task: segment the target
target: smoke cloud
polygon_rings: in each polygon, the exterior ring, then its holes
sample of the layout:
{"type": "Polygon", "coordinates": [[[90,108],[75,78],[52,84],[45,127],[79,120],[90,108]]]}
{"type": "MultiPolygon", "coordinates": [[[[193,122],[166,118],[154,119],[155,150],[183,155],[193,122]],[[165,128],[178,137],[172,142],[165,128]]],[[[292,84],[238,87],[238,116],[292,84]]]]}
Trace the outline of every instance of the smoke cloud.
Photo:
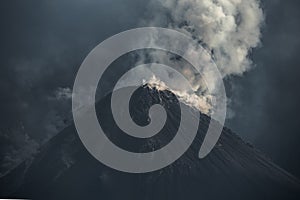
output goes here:
{"type": "MultiPolygon", "coordinates": [[[[149,9],[148,18],[142,21],[142,25],[147,26],[159,26],[171,28],[187,34],[195,40],[195,44],[199,44],[207,50],[208,55],[199,52],[197,45],[190,45],[186,50],[186,54],[193,55],[197,61],[198,66],[203,73],[210,68],[207,60],[212,59],[216,64],[223,78],[232,75],[241,75],[246,71],[250,69],[253,64],[249,56],[253,48],[257,47],[260,43],[261,29],[264,19],[264,15],[259,0],[152,0],[149,4],[149,9]]],[[[175,59],[173,65],[178,70],[190,80],[194,88],[194,92],[200,96],[205,96],[210,95],[207,90],[204,82],[199,74],[195,73],[187,68],[185,63],[175,59]]],[[[165,63],[166,57],[161,55],[161,53],[153,51],[147,57],[147,59],[151,58],[153,62],[165,63]]],[[[210,85],[218,85],[216,77],[209,77],[208,81],[210,85]]],[[[153,42],[160,43],[165,43],[164,38],[153,38],[153,42]]],[[[142,63],[146,60],[142,55],[140,62],[142,63]]],[[[217,96],[218,91],[214,91],[212,95],[217,96]]]]}

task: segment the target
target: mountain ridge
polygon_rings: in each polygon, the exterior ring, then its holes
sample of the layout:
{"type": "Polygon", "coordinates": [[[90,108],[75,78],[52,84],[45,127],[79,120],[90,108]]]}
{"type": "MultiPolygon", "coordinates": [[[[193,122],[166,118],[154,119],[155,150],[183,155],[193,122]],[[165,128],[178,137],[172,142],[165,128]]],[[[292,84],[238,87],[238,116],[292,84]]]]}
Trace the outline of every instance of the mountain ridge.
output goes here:
{"type": "MultiPolygon", "coordinates": [[[[43,199],[82,199],[88,196],[92,198],[117,199],[189,199],[201,198],[206,199],[283,199],[299,199],[300,187],[299,180],[273,163],[263,155],[245,142],[228,128],[224,128],[220,140],[210,154],[206,158],[199,160],[198,151],[211,119],[207,115],[201,114],[197,136],[188,151],[174,163],[158,171],[142,174],[130,174],[114,170],[102,164],[91,156],[83,146],[76,132],[74,125],[67,127],[53,138],[40,149],[38,154],[22,163],[8,174],[0,179],[0,197],[43,199]]],[[[172,134],[176,133],[176,124],[180,118],[178,111],[178,101],[170,91],[159,91],[153,88],[140,87],[134,94],[130,105],[132,112],[133,120],[138,124],[147,125],[148,109],[155,103],[163,104],[168,110],[170,120],[166,122],[164,129],[168,134],[160,135],[161,137],[150,141],[144,140],[136,141],[129,137],[117,137],[123,134],[114,125],[112,116],[108,117],[110,105],[110,94],[96,104],[96,110],[104,115],[98,117],[100,124],[105,126],[104,129],[110,129],[108,136],[115,143],[120,144],[125,141],[124,149],[132,145],[138,147],[130,149],[134,151],[149,150],[147,146],[159,148],[172,138],[172,134]]]]}

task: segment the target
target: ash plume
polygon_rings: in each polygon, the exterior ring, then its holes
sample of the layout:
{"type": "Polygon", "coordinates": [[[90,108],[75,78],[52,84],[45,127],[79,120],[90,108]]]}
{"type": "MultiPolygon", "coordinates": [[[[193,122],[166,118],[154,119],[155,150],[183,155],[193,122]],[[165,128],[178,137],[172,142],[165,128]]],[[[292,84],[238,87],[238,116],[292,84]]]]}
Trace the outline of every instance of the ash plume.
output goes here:
{"type": "MultiPolygon", "coordinates": [[[[252,50],[260,44],[261,28],[264,21],[264,15],[259,0],[150,0],[149,7],[148,17],[140,23],[144,26],[159,26],[171,28],[177,30],[186,34],[194,39],[195,43],[186,48],[186,54],[192,55],[195,59],[200,71],[204,73],[210,70],[210,65],[209,60],[213,60],[216,64],[223,78],[233,75],[241,75],[246,71],[250,69],[253,64],[249,56],[252,50]],[[209,54],[203,54],[197,45],[200,44],[209,54]]],[[[217,89],[218,81],[215,77],[210,77],[204,81],[199,74],[190,69],[187,64],[179,59],[173,59],[172,67],[176,68],[192,83],[195,94],[199,96],[207,96],[214,95],[217,99],[218,93],[217,89]],[[208,92],[206,85],[208,80],[210,85],[215,85],[216,90],[208,92]]],[[[145,56],[141,55],[140,63],[144,63],[147,58],[153,62],[164,63],[171,58],[162,57],[161,52],[153,51],[145,56]]],[[[162,38],[154,37],[152,43],[166,43],[166,38],[162,38]]]]}

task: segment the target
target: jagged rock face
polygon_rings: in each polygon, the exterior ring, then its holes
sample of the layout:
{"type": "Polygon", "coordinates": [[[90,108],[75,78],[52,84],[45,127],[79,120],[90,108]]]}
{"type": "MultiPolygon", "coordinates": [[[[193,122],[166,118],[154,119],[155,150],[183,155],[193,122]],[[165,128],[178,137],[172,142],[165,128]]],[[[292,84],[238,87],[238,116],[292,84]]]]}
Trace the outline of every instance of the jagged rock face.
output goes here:
{"type": "MultiPolygon", "coordinates": [[[[0,179],[1,197],[44,199],[138,199],[203,199],[207,200],[224,199],[236,200],[245,199],[300,199],[300,189],[298,180],[274,164],[268,159],[243,141],[228,129],[224,128],[219,142],[210,154],[205,159],[199,160],[198,151],[209,124],[210,118],[205,115],[201,115],[197,136],[188,151],[179,159],[169,166],[154,172],[142,174],[130,174],[117,171],[103,165],[89,154],[82,144],[78,137],[74,126],[72,125],[64,130],[43,146],[35,157],[24,162],[4,177],[0,179]]],[[[96,105],[97,112],[102,114],[98,116],[100,122],[108,137],[116,144],[131,151],[140,152],[145,152],[164,146],[173,138],[180,121],[180,112],[178,102],[174,95],[168,91],[159,91],[145,87],[141,87],[133,95],[130,104],[130,112],[134,121],[140,125],[145,125],[149,122],[148,111],[152,104],[160,103],[166,108],[168,118],[166,124],[161,132],[149,139],[137,139],[123,133],[115,124],[111,115],[110,106],[110,94],[96,105]]]]}

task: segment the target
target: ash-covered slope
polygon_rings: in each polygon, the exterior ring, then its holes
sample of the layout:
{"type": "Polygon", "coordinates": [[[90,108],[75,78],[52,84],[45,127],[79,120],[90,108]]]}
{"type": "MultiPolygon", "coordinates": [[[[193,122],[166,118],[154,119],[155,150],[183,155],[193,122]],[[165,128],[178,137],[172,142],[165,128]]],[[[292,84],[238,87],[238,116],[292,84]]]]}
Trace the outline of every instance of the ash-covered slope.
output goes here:
{"type": "MultiPolygon", "coordinates": [[[[1,197],[44,199],[138,199],[202,199],[206,200],[227,199],[233,200],[247,199],[251,200],[268,199],[300,199],[300,188],[298,180],[274,164],[260,153],[245,143],[237,136],[225,127],[218,143],[212,152],[205,158],[200,160],[197,155],[211,118],[205,115],[201,115],[197,136],[189,150],[179,159],[168,167],[154,172],[143,174],[130,174],[117,171],[103,165],[92,157],[83,146],[77,135],[74,124],[64,130],[42,147],[35,157],[24,162],[0,180],[0,188],[1,197]]],[[[132,97],[130,109],[133,120],[140,125],[146,125],[148,121],[147,111],[154,103],[160,103],[166,108],[168,118],[165,126],[161,132],[149,139],[137,139],[123,133],[115,124],[110,112],[110,94],[96,105],[97,112],[101,114],[99,121],[107,135],[115,144],[131,151],[140,152],[145,152],[153,150],[165,145],[175,136],[180,120],[180,112],[177,99],[170,91],[159,91],[146,87],[142,87],[137,90],[132,97]]]]}

